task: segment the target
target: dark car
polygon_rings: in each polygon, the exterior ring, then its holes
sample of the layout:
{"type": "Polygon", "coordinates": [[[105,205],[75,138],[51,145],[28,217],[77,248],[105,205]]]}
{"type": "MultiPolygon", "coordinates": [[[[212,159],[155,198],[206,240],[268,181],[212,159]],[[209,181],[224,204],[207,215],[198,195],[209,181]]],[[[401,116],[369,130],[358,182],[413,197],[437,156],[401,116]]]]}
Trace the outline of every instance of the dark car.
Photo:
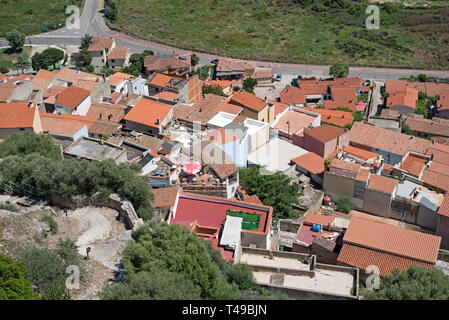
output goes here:
{"type": "Polygon", "coordinates": [[[281,81],[282,77],[282,75],[281,74],[277,74],[275,80],[277,81],[281,81]]]}

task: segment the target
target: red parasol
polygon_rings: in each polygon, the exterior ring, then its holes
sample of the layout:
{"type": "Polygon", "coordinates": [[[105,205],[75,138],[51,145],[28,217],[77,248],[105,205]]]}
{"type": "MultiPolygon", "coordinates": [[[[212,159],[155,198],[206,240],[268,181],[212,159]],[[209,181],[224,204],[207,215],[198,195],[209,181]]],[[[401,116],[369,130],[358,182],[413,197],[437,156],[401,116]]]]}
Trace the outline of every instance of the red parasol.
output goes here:
{"type": "Polygon", "coordinates": [[[193,161],[191,161],[184,164],[183,169],[186,174],[188,174],[192,175],[198,173],[201,169],[202,167],[200,163],[193,161]]]}

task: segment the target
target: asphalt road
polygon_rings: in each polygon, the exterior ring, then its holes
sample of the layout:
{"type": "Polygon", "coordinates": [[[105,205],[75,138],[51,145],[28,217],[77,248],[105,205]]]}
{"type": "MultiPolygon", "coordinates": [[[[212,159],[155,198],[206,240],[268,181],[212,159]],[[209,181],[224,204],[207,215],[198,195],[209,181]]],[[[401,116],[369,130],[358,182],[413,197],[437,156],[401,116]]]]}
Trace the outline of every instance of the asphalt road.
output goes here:
{"type": "MultiPolygon", "coordinates": [[[[84,9],[81,15],[79,29],[69,29],[65,27],[55,31],[27,37],[26,44],[52,45],[80,45],[80,39],[85,34],[89,34],[93,36],[106,36],[110,35],[115,37],[117,46],[125,46],[129,48],[132,53],[139,53],[146,49],[161,53],[183,52],[184,50],[163,45],[131,37],[108,29],[105,23],[102,15],[99,11],[103,5],[103,0],[86,0],[84,9]]],[[[430,76],[449,77],[449,71],[399,69],[389,68],[350,67],[349,77],[354,77],[359,76],[366,79],[377,80],[386,80],[424,73],[430,76]]],[[[321,65],[292,64],[263,62],[257,61],[257,66],[271,67],[274,73],[280,73],[284,75],[295,75],[299,74],[315,76],[328,76],[329,66],[321,65]]],[[[212,59],[223,58],[223,57],[196,52],[200,59],[199,66],[209,64],[212,59]]],[[[0,38],[0,48],[8,45],[4,38],[0,38]]]]}

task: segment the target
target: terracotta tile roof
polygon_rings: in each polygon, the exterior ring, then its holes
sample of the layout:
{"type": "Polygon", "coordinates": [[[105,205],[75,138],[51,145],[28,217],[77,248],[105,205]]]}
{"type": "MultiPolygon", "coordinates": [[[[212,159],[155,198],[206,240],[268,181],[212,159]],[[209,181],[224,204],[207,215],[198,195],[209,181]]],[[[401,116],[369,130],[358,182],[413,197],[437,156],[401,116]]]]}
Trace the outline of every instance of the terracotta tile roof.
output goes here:
{"type": "Polygon", "coordinates": [[[175,101],[175,100],[180,98],[181,96],[180,94],[172,92],[164,91],[158,93],[153,96],[154,98],[163,99],[161,100],[175,101]]]}
{"type": "Polygon", "coordinates": [[[90,92],[84,89],[75,86],[71,86],[59,94],[58,98],[56,100],[56,104],[57,104],[73,109],[76,107],[87,98],[90,94],[90,92]]]}
{"type": "Polygon", "coordinates": [[[0,128],[33,128],[34,118],[35,120],[36,105],[33,104],[33,107],[29,107],[27,103],[0,103],[0,128]]]}
{"type": "Polygon", "coordinates": [[[389,194],[393,194],[394,190],[398,184],[398,180],[378,175],[372,174],[369,179],[369,183],[368,188],[383,192],[389,194]]]}
{"type": "Polygon", "coordinates": [[[36,74],[34,78],[35,79],[46,79],[52,81],[55,77],[57,75],[49,71],[42,69],[40,69],[36,74]]]}
{"type": "Polygon", "coordinates": [[[299,131],[309,127],[316,118],[316,117],[311,115],[293,110],[289,110],[280,117],[276,122],[272,124],[272,128],[277,129],[282,132],[287,133],[293,134],[299,131]]]}
{"type": "Polygon", "coordinates": [[[40,113],[40,115],[43,131],[51,133],[63,134],[71,136],[78,132],[86,125],[87,128],[86,123],[74,120],[61,117],[55,117],[50,114],[44,113],[40,113]]]}
{"type": "Polygon", "coordinates": [[[164,70],[168,68],[173,69],[189,69],[190,65],[177,57],[169,57],[162,55],[151,55],[144,58],[144,66],[148,71],[152,72],[157,71],[164,70]]]}
{"type": "Polygon", "coordinates": [[[394,88],[403,87],[407,87],[418,90],[417,91],[426,93],[429,96],[433,97],[440,94],[445,91],[449,91],[449,84],[442,83],[420,82],[410,82],[403,80],[386,80],[386,92],[390,92],[394,88]]]}
{"type": "Polygon", "coordinates": [[[47,89],[50,84],[52,80],[50,79],[41,78],[37,78],[35,77],[32,81],[32,89],[35,90],[43,90],[47,89]]]}
{"type": "Polygon", "coordinates": [[[364,182],[368,181],[368,180],[370,176],[370,169],[366,167],[360,167],[356,177],[355,178],[356,181],[360,181],[364,182]]]}
{"type": "Polygon", "coordinates": [[[241,113],[243,109],[242,107],[229,103],[229,101],[225,100],[218,104],[214,110],[215,113],[217,113],[221,111],[224,112],[236,115],[241,113]]]}
{"type": "Polygon", "coordinates": [[[237,92],[233,94],[230,98],[231,103],[241,105],[247,108],[257,112],[259,112],[268,104],[264,100],[252,94],[245,91],[241,92],[237,92]]]}
{"type": "Polygon", "coordinates": [[[273,72],[271,68],[260,68],[256,67],[251,77],[257,80],[257,79],[272,78],[273,76],[273,72]]]}
{"type": "Polygon", "coordinates": [[[97,37],[93,37],[90,46],[88,47],[88,51],[102,51],[106,49],[107,48],[111,48],[114,42],[114,38],[113,37],[103,36],[99,36],[97,37]]]}
{"type": "Polygon", "coordinates": [[[324,158],[321,157],[312,152],[309,152],[305,154],[295,158],[291,160],[291,161],[300,167],[312,173],[317,175],[323,173],[324,171],[324,158]]]}
{"type": "Polygon", "coordinates": [[[411,175],[415,177],[420,178],[423,171],[428,160],[421,157],[418,157],[411,154],[409,154],[405,160],[401,163],[400,168],[406,171],[411,175]]]}
{"type": "Polygon", "coordinates": [[[123,47],[117,46],[108,54],[108,60],[116,59],[119,60],[125,60],[127,57],[129,53],[129,49],[127,47],[123,47]]]}
{"type": "Polygon", "coordinates": [[[219,86],[223,89],[233,85],[231,80],[209,80],[208,81],[204,81],[203,80],[202,85],[219,86]]]}
{"type": "Polygon", "coordinates": [[[363,80],[359,77],[356,77],[352,78],[336,78],[333,80],[325,81],[321,81],[319,82],[328,85],[332,87],[344,87],[361,88],[363,83],[363,80]]]}
{"type": "Polygon", "coordinates": [[[229,59],[220,59],[218,62],[216,70],[218,71],[216,72],[223,72],[240,71],[251,70],[252,73],[255,68],[256,68],[256,64],[254,63],[243,60],[229,59]]]}
{"type": "Polygon", "coordinates": [[[206,141],[210,141],[220,146],[226,144],[231,143],[235,141],[237,141],[237,137],[233,135],[228,131],[221,128],[211,130],[207,135],[204,136],[203,140],[206,141]]]}
{"type": "Polygon", "coordinates": [[[244,199],[244,201],[247,203],[260,204],[264,205],[263,204],[257,196],[257,195],[253,194],[255,195],[250,196],[246,196],[244,199]]]}
{"type": "MultiPolygon", "coordinates": [[[[352,217],[349,225],[343,239],[344,246],[347,244],[393,255],[399,257],[411,259],[431,264],[435,264],[437,260],[441,237],[433,235],[397,227],[378,221],[357,217],[352,217]]],[[[338,258],[339,261],[343,261],[343,256],[338,258]]],[[[378,263],[384,263],[381,259],[378,263]]]]}
{"type": "Polygon", "coordinates": [[[217,164],[213,166],[212,167],[213,170],[221,180],[224,180],[231,175],[236,173],[239,170],[237,166],[233,163],[231,164],[217,164]]]}
{"type": "Polygon", "coordinates": [[[73,86],[84,89],[90,92],[90,93],[94,93],[94,92],[103,81],[95,81],[97,80],[92,81],[92,79],[76,79],[73,83],[72,87],[73,86]]]}
{"type": "Polygon", "coordinates": [[[117,72],[113,74],[108,78],[110,85],[115,86],[116,86],[121,82],[126,79],[132,78],[134,76],[120,72],[117,72]]]}
{"type": "Polygon", "coordinates": [[[124,118],[126,121],[131,121],[149,126],[159,128],[161,124],[157,124],[157,118],[161,122],[165,119],[170,112],[172,108],[166,105],[146,98],[142,98],[131,110],[124,118]]]}
{"type": "Polygon", "coordinates": [[[416,107],[416,102],[418,99],[418,90],[412,88],[406,87],[399,87],[397,88],[392,88],[390,91],[389,96],[387,99],[387,107],[396,106],[407,106],[413,109],[416,107]]]}
{"type": "Polygon", "coordinates": [[[449,120],[447,119],[436,118],[432,119],[424,119],[422,115],[413,114],[409,114],[405,119],[405,123],[409,126],[412,131],[426,134],[447,137],[449,137],[449,120]]]}
{"type": "Polygon", "coordinates": [[[99,119],[101,114],[103,119],[106,119],[115,122],[120,122],[124,118],[127,107],[123,105],[115,104],[105,104],[93,103],[90,108],[86,116],[94,118],[99,119]],[[112,117],[109,119],[110,115],[112,117]]]}
{"type": "Polygon", "coordinates": [[[175,205],[176,199],[179,192],[179,188],[176,186],[174,187],[152,189],[152,193],[154,194],[153,207],[158,208],[171,207],[175,205]]]}
{"type": "Polygon", "coordinates": [[[13,93],[15,89],[14,87],[0,87],[0,102],[8,102],[8,101],[13,93]]]}
{"type": "Polygon", "coordinates": [[[99,119],[94,122],[89,130],[89,134],[102,135],[111,135],[117,133],[121,128],[123,126],[116,122],[110,121],[103,119],[99,119]]]}
{"type": "Polygon", "coordinates": [[[375,158],[380,157],[381,155],[376,153],[359,148],[352,146],[348,146],[343,148],[343,151],[356,157],[366,161],[375,158]]]}
{"type": "Polygon", "coordinates": [[[358,145],[366,147],[375,148],[403,156],[409,151],[424,154],[431,143],[429,140],[419,138],[397,132],[361,122],[355,122],[350,132],[350,141],[351,145],[358,145]]]}
{"type": "Polygon", "coordinates": [[[424,183],[424,184],[438,188],[447,192],[449,192],[449,176],[446,170],[446,174],[439,172],[430,170],[430,168],[426,170],[425,170],[421,178],[421,179],[424,183]]]}
{"type": "Polygon", "coordinates": [[[441,215],[448,217],[449,217],[449,194],[448,192],[445,196],[443,201],[439,209],[438,210],[438,214],[441,215]]]}
{"type": "Polygon", "coordinates": [[[54,97],[58,95],[63,92],[63,91],[67,89],[67,87],[59,86],[52,86],[46,90],[43,95],[44,98],[50,97],[54,97]]]}
{"type": "Polygon", "coordinates": [[[429,155],[433,155],[433,161],[438,162],[445,163],[449,163],[449,145],[446,145],[438,143],[433,143],[428,149],[425,154],[431,156],[429,155]]]}
{"type": "Polygon", "coordinates": [[[324,100],[323,103],[324,108],[329,109],[336,109],[339,107],[343,107],[351,109],[354,112],[361,111],[357,109],[357,104],[358,100],[356,91],[352,88],[344,88],[336,87],[332,89],[332,94],[333,100],[324,100]]]}
{"type": "Polygon", "coordinates": [[[399,268],[401,270],[407,270],[412,264],[424,267],[429,269],[434,267],[434,263],[428,263],[384,252],[349,244],[344,243],[338,256],[337,261],[356,267],[362,270],[367,270],[368,267],[374,265],[378,267],[380,276],[384,277],[386,275],[391,273],[395,268],[399,268]]]}
{"type": "Polygon", "coordinates": [[[160,73],[157,73],[148,83],[149,85],[161,87],[166,89],[175,90],[172,88],[167,87],[167,84],[173,79],[177,79],[177,78],[160,73]]]}
{"type": "Polygon", "coordinates": [[[285,89],[280,92],[280,102],[287,105],[292,104],[305,104],[306,102],[305,96],[305,92],[299,88],[297,87],[286,87],[285,89]]]}
{"type": "Polygon", "coordinates": [[[70,123],[74,123],[83,125],[87,125],[88,132],[92,126],[97,120],[97,119],[85,116],[77,115],[66,114],[62,115],[46,113],[40,113],[40,117],[43,125],[44,127],[44,122],[47,123],[59,121],[68,125],[70,123]]]}
{"type": "Polygon", "coordinates": [[[285,110],[288,106],[287,104],[282,103],[274,101],[267,101],[270,103],[274,105],[274,116],[276,117],[285,110]]]}
{"type": "Polygon", "coordinates": [[[394,167],[395,166],[385,163],[383,163],[383,168],[382,173],[386,175],[390,175],[394,167]]]}
{"type": "Polygon", "coordinates": [[[332,126],[328,125],[321,125],[321,126],[314,128],[306,128],[304,131],[304,135],[307,135],[314,138],[315,139],[324,143],[326,143],[334,139],[335,139],[345,133],[346,131],[345,129],[332,126]]]}
{"type": "Polygon", "coordinates": [[[351,125],[353,121],[354,117],[352,113],[350,112],[337,110],[321,109],[304,107],[300,107],[300,108],[305,110],[310,111],[321,114],[321,120],[322,122],[332,124],[340,127],[344,127],[346,125],[351,125]]]}
{"type": "Polygon", "coordinates": [[[334,158],[329,166],[331,168],[333,168],[351,172],[356,173],[358,173],[360,168],[361,168],[361,165],[357,163],[334,158]]]}
{"type": "Polygon", "coordinates": [[[444,91],[442,92],[441,92],[439,100],[437,102],[437,109],[440,110],[445,110],[449,109],[449,91],[444,91]]]}
{"type": "Polygon", "coordinates": [[[331,225],[335,222],[336,218],[335,216],[328,216],[326,215],[309,213],[309,214],[306,215],[303,221],[304,224],[310,224],[308,225],[317,224],[325,226],[326,226],[330,223],[331,225]]]}

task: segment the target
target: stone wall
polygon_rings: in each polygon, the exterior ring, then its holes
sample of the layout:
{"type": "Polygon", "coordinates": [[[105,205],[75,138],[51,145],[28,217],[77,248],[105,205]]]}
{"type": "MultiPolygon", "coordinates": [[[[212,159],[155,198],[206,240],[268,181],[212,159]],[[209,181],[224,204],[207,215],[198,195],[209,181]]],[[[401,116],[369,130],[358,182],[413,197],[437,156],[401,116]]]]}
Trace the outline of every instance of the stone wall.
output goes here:
{"type": "Polygon", "coordinates": [[[56,193],[52,193],[50,196],[50,202],[62,208],[76,209],[88,206],[107,207],[119,212],[119,218],[124,224],[127,229],[134,229],[143,223],[143,220],[138,217],[131,202],[124,197],[117,194],[111,194],[108,198],[99,192],[98,192],[91,196],[84,195],[71,198],[64,197],[56,193]]]}

